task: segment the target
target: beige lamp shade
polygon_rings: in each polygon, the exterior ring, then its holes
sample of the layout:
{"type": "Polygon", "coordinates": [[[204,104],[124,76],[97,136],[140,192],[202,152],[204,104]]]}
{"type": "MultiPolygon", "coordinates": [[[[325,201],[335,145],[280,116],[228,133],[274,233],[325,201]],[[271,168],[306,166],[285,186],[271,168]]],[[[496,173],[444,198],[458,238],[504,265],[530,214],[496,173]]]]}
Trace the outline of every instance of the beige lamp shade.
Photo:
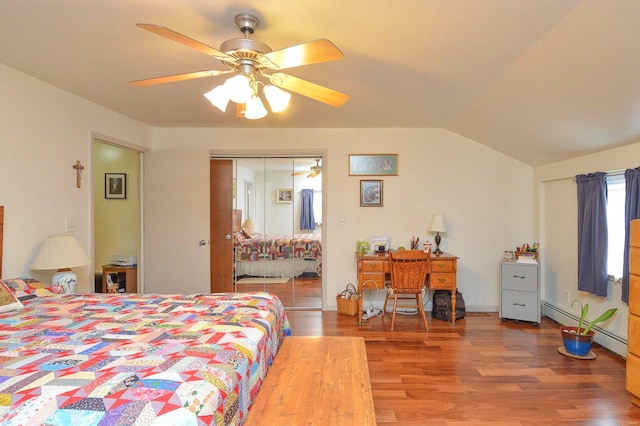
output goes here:
{"type": "Polygon", "coordinates": [[[31,270],[54,270],[89,265],[91,260],[73,235],[62,234],[49,237],[43,245],[31,265],[31,270]]]}
{"type": "Polygon", "coordinates": [[[432,218],[431,224],[429,230],[431,232],[436,232],[445,233],[446,231],[446,227],[445,223],[444,216],[439,214],[434,214],[432,218]]]}
{"type": "Polygon", "coordinates": [[[247,229],[251,231],[255,231],[255,225],[254,221],[250,218],[248,218],[242,223],[241,228],[243,229],[247,229]]]}

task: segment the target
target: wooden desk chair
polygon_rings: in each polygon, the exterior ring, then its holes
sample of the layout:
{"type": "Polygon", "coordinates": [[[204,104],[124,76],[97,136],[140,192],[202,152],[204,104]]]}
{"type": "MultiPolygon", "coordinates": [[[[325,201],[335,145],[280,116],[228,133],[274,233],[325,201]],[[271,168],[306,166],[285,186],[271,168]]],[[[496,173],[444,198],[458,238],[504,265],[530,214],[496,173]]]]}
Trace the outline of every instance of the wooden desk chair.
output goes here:
{"type": "Polygon", "coordinates": [[[426,287],[426,281],[429,265],[430,252],[426,252],[419,250],[404,250],[395,252],[389,251],[390,273],[391,281],[389,285],[384,305],[384,312],[386,315],[386,309],[389,298],[393,297],[393,307],[391,329],[393,332],[398,300],[412,300],[416,303],[412,305],[401,305],[400,308],[416,308],[422,316],[426,330],[429,331],[426,315],[424,309],[423,300],[422,296],[426,287]]]}

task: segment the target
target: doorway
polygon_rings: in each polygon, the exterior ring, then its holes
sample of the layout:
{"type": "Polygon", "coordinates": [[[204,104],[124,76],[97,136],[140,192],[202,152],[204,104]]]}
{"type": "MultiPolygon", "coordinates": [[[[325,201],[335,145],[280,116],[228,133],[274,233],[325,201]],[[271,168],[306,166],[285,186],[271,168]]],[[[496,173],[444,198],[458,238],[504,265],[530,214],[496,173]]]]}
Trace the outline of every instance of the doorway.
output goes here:
{"type": "MultiPolygon", "coordinates": [[[[121,256],[121,261],[126,258],[128,263],[132,263],[134,258],[137,266],[139,257],[141,234],[140,230],[139,151],[118,146],[103,140],[94,139],[93,146],[93,260],[96,292],[102,292],[102,266],[111,263],[114,256],[121,256]],[[110,182],[118,185],[116,192],[109,186],[110,182]]],[[[140,283],[139,279],[135,280],[140,283]]]]}
{"type": "MultiPolygon", "coordinates": [[[[307,156],[284,156],[216,157],[212,161],[223,160],[232,161],[231,187],[231,205],[232,241],[233,287],[236,292],[257,291],[266,291],[277,295],[287,309],[322,309],[322,189],[323,175],[318,167],[322,164],[322,155],[307,156]]],[[[211,208],[217,208],[218,203],[212,203],[211,208]]],[[[212,241],[217,241],[216,236],[212,235],[212,241]]]]}

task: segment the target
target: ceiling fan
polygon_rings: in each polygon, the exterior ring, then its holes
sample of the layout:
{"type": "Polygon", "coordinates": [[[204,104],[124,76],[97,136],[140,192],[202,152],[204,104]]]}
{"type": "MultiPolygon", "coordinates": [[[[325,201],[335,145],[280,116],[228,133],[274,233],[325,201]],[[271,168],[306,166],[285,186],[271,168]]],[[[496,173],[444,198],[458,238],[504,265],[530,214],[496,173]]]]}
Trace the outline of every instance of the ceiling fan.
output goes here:
{"type": "Polygon", "coordinates": [[[316,159],[316,165],[310,167],[310,171],[305,171],[295,172],[290,175],[295,176],[306,174],[308,178],[313,178],[319,176],[322,171],[322,166],[320,166],[320,159],[316,159]]]}
{"type": "Polygon", "coordinates": [[[207,77],[215,77],[226,74],[236,74],[223,85],[217,87],[205,96],[213,93],[219,87],[225,86],[225,96],[230,95],[222,108],[207,96],[212,103],[224,111],[228,100],[249,106],[249,99],[259,98],[258,84],[264,85],[263,92],[274,112],[276,112],[269,96],[269,88],[274,86],[288,98],[290,94],[278,89],[284,89],[336,107],[343,105],[349,99],[348,95],[320,85],[293,76],[280,71],[290,68],[342,59],[343,54],[333,43],[326,39],[318,39],[274,51],[266,44],[250,38],[259,24],[259,19],[252,14],[245,13],[235,16],[235,22],[245,37],[226,40],[221,45],[219,50],[162,26],[138,23],[138,27],[205,53],[220,61],[226,68],[199,71],[133,81],[129,84],[136,86],[147,86],[207,77]],[[246,92],[248,86],[251,92],[247,96],[233,98],[237,90],[230,87],[235,83],[241,82],[246,92]],[[267,84],[258,80],[258,76],[267,79],[267,84]]]}

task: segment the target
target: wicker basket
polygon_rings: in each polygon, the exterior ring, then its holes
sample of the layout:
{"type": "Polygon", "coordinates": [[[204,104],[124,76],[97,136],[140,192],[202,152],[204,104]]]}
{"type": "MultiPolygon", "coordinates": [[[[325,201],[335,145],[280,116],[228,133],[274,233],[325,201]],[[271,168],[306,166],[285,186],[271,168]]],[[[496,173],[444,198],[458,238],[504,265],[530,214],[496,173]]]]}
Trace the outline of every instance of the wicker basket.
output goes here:
{"type": "Polygon", "coordinates": [[[357,315],[358,307],[358,303],[357,292],[355,287],[352,283],[348,283],[346,289],[336,295],[336,299],[337,303],[338,313],[353,316],[357,315]]]}

